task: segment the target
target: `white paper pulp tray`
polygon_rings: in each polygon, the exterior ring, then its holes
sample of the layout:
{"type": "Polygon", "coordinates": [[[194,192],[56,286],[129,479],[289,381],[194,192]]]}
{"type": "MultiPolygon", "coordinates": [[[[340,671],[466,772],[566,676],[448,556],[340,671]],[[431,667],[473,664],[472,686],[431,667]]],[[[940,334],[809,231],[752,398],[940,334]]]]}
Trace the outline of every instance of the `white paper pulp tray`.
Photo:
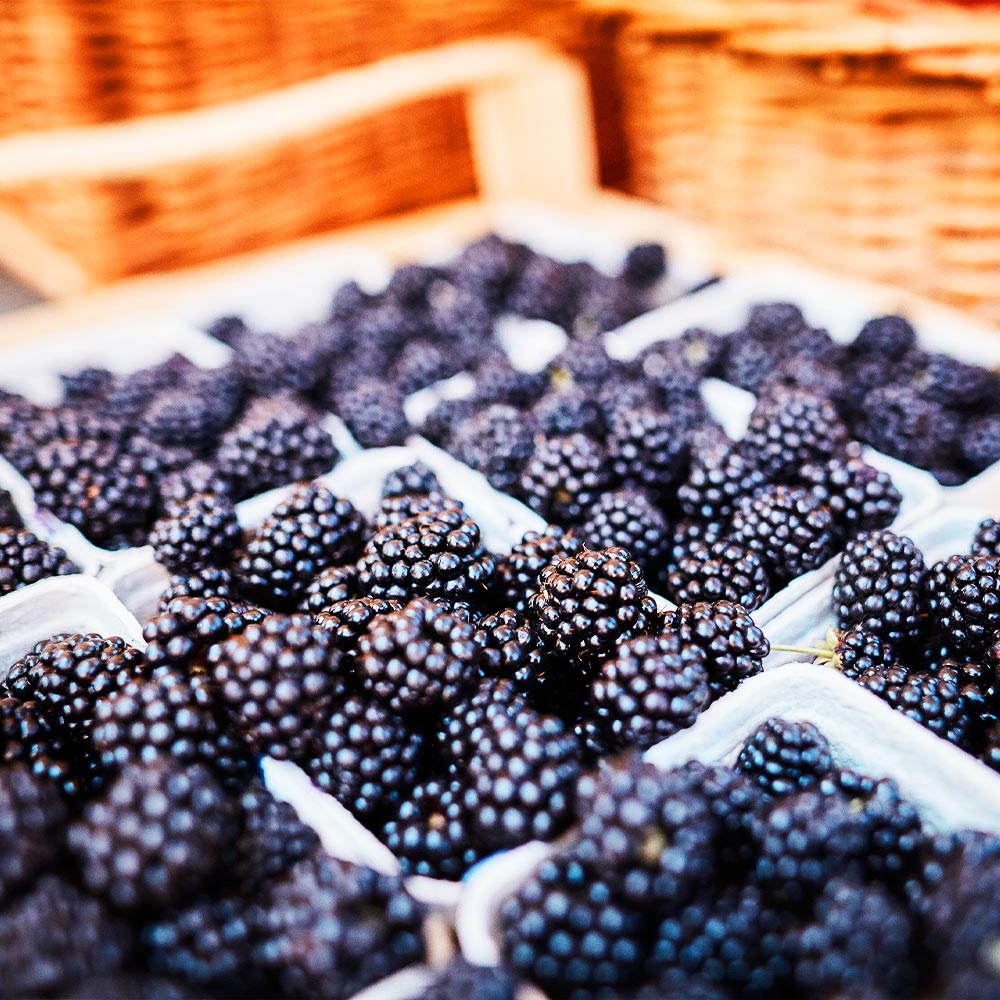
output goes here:
{"type": "MultiPolygon", "coordinates": [[[[815,573],[814,585],[791,605],[768,621],[764,630],[771,644],[812,648],[826,637],[828,630],[837,625],[836,614],[832,604],[834,579],[840,556],[815,573]]],[[[940,509],[919,522],[912,524],[899,532],[913,540],[923,553],[928,566],[950,555],[969,551],[975,531],[981,521],[1000,512],[1000,497],[992,509],[953,506],[940,509]]],[[[765,662],[765,670],[801,658],[800,653],[773,651],[765,662]]]]}
{"type": "MultiPolygon", "coordinates": [[[[876,777],[891,777],[931,829],[947,831],[969,828],[1000,833],[1000,777],[980,762],[934,735],[840,674],[816,665],[795,662],[749,679],[734,692],[710,706],[692,726],[646,752],[646,758],[664,770],[689,761],[733,764],[745,740],[761,723],[773,717],[813,722],[828,739],[836,764],[876,777]]],[[[497,930],[498,915],[504,901],[516,892],[541,861],[558,852],[556,845],[534,842],[483,862],[470,873],[456,915],[456,927],[463,954],[475,964],[494,965],[500,958],[497,930]]]]}

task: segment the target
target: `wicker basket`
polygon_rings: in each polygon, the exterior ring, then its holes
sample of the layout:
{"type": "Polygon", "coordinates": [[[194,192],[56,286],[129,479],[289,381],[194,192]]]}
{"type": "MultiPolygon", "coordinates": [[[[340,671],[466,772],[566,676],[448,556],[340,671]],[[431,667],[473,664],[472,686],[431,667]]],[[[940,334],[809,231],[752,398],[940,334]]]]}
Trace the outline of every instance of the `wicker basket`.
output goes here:
{"type": "Polygon", "coordinates": [[[661,18],[636,20],[620,37],[621,64],[627,68],[627,132],[632,165],[631,190],[757,242],[793,249],[835,268],[913,288],[1000,319],[1000,126],[995,83],[1000,77],[1000,13],[936,8],[918,18],[861,15],[840,19],[832,26],[748,27],[745,15],[727,25],[721,16],[697,30],[661,18]]]}

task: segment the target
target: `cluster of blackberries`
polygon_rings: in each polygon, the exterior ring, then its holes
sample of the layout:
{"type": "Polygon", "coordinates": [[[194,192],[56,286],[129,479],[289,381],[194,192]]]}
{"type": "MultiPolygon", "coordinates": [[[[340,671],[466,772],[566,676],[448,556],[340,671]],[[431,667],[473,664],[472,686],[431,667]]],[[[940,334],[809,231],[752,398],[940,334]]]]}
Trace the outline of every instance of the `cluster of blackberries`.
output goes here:
{"type": "Polygon", "coordinates": [[[734,768],[693,762],[665,773],[632,755],[580,780],[577,793],[579,822],[559,846],[500,907],[499,930],[505,967],[554,996],[729,997],[993,996],[1000,980],[992,954],[1000,928],[995,902],[1000,884],[1000,841],[993,835],[968,831],[945,835],[929,831],[890,779],[872,779],[838,767],[823,735],[810,724],[771,719],[749,737],[734,768]]]}
{"type": "Polygon", "coordinates": [[[928,567],[922,552],[911,539],[884,529],[863,533],[848,544],[837,568],[833,588],[833,607],[838,625],[816,649],[816,660],[831,665],[925,727],[1000,770],[1000,530],[992,518],[981,523],[969,551],[952,555],[928,567]]]}

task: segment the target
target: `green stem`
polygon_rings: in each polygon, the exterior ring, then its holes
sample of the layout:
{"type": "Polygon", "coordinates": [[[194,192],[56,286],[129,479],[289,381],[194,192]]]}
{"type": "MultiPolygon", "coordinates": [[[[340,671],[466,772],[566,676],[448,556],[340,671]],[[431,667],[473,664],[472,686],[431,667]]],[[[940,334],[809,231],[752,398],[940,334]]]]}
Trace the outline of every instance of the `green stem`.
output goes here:
{"type": "Polygon", "coordinates": [[[770,651],[780,651],[796,653],[810,656],[817,659],[831,659],[831,651],[827,649],[771,644],[770,651]]]}

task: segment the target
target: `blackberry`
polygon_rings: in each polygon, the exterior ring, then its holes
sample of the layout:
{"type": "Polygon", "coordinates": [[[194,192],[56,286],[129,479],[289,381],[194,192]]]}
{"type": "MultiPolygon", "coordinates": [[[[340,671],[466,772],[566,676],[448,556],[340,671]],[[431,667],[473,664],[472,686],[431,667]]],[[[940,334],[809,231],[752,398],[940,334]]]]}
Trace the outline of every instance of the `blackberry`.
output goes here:
{"type": "Polygon", "coordinates": [[[514,680],[521,691],[531,691],[545,670],[547,658],[537,634],[522,613],[508,608],[484,617],[477,623],[476,640],[484,651],[483,672],[488,678],[514,680]]]}
{"type": "Polygon", "coordinates": [[[641,570],[624,549],[610,548],[597,551],[585,550],[578,555],[555,560],[542,570],[538,580],[539,590],[529,600],[527,614],[529,622],[534,625],[543,644],[550,651],[586,661],[599,660],[611,652],[619,641],[654,630],[658,622],[655,601],[649,596],[645,579],[641,570]]]}
{"type": "Polygon", "coordinates": [[[69,850],[78,863],[85,887],[119,909],[173,906],[203,886],[212,875],[232,832],[227,800],[210,772],[200,764],[183,767],[173,760],[158,760],[128,765],[110,785],[103,797],[86,804],[80,818],[71,825],[67,835],[69,850]]]}
{"type": "Polygon", "coordinates": [[[186,380],[199,371],[192,361],[180,353],[176,353],[162,363],[120,377],[105,399],[105,413],[113,419],[132,420],[140,417],[153,400],[165,392],[183,385],[186,380]]]}
{"type": "Polygon", "coordinates": [[[6,905],[15,892],[32,881],[58,860],[66,817],[66,808],[56,788],[34,776],[24,764],[0,765],[0,908],[6,905]]]}
{"type": "Polygon", "coordinates": [[[900,664],[887,669],[871,668],[858,678],[861,685],[887,702],[890,706],[929,729],[937,735],[959,746],[965,742],[970,723],[962,698],[960,673],[953,669],[943,668],[935,674],[911,672],[900,664]]]}
{"type": "Polygon", "coordinates": [[[871,886],[837,878],[827,885],[816,903],[812,921],[792,932],[784,944],[792,965],[792,980],[803,995],[816,996],[834,995],[842,990],[849,990],[851,995],[911,996],[919,983],[913,957],[916,935],[912,920],[905,907],[878,886],[871,886]]]}
{"type": "Polygon", "coordinates": [[[507,310],[525,318],[546,320],[569,330],[576,309],[576,297],[572,270],[567,265],[540,254],[532,254],[524,263],[509,289],[505,304],[507,310]]]}
{"type": "Polygon", "coordinates": [[[842,535],[851,537],[859,533],[888,527],[895,519],[901,507],[902,497],[888,474],[866,464],[858,452],[849,452],[824,464],[807,465],[801,469],[801,480],[821,502],[830,508],[836,525],[842,535]]]}
{"type": "Polygon", "coordinates": [[[403,873],[457,881],[485,855],[472,838],[469,811],[464,800],[462,783],[456,780],[433,779],[415,787],[410,796],[401,803],[396,814],[383,825],[382,839],[398,860],[403,873]]]}
{"type": "Polygon", "coordinates": [[[134,760],[149,762],[161,757],[174,758],[180,764],[207,764],[228,785],[242,783],[251,768],[247,750],[233,736],[221,718],[210,683],[202,675],[186,676],[170,668],[158,668],[149,678],[134,678],[98,704],[93,735],[94,746],[104,766],[110,771],[119,768],[134,760]]]}
{"type": "Polygon", "coordinates": [[[191,574],[175,574],[170,577],[169,587],[161,594],[159,601],[159,611],[164,612],[172,600],[178,597],[208,598],[215,597],[231,598],[233,593],[232,579],[228,570],[215,567],[204,567],[191,574]]]}
{"type": "Polygon", "coordinates": [[[131,941],[128,929],[112,918],[99,901],[85,894],[58,875],[46,875],[0,913],[0,977],[5,995],[12,997],[60,996],[86,977],[116,972],[122,967],[131,948],[131,941]]]}
{"type": "Polygon", "coordinates": [[[756,886],[749,886],[693,902],[675,915],[667,916],[660,924],[648,966],[650,976],[664,995],[686,996],[690,977],[696,977],[697,981],[729,988],[750,996],[773,995],[783,986],[788,974],[787,963],[782,952],[788,921],[786,914],[771,906],[756,886]]]}
{"type": "Polygon", "coordinates": [[[503,969],[473,965],[461,957],[453,959],[437,973],[435,980],[420,996],[419,1000],[492,1000],[515,1000],[519,985],[510,972],[503,969]]]}
{"type": "Polygon", "coordinates": [[[240,334],[249,330],[243,318],[237,315],[223,315],[214,320],[205,330],[209,336],[220,341],[228,346],[233,346],[240,334]]]}
{"type": "Polygon", "coordinates": [[[322,856],[314,856],[299,863],[285,878],[275,883],[264,898],[260,941],[254,952],[254,964],[276,976],[282,996],[320,996],[341,1000],[405,967],[423,960],[425,948],[421,925],[424,911],[407,893],[401,879],[322,856]]]}
{"type": "Polygon", "coordinates": [[[1000,556],[974,556],[966,559],[955,558],[938,563],[930,570],[928,582],[928,612],[938,631],[947,636],[953,645],[971,657],[981,654],[1000,629],[1000,556]]]}
{"type": "Polygon", "coordinates": [[[829,743],[812,723],[773,718],[761,724],[748,738],[741,749],[736,766],[750,777],[756,785],[770,796],[778,797],[811,787],[832,770],[833,764],[829,743]]]}
{"type": "Polygon", "coordinates": [[[498,348],[480,361],[473,372],[474,387],[473,400],[481,410],[491,404],[502,404],[513,407],[517,410],[527,410],[540,399],[549,381],[545,372],[527,372],[513,367],[504,349],[498,348]]]}
{"type": "Polygon", "coordinates": [[[684,643],[699,646],[704,650],[711,693],[713,700],[734,689],[744,680],[761,672],[763,660],[770,651],[769,642],[746,610],[740,605],[725,601],[681,605],[665,616],[665,626],[677,632],[684,643]]]}
{"type": "Polygon", "coordinates": [[[478,411],[478,405],[474,400],[466,398],[453,399],[445,398],[438,401],[432,410],[424,417],[419,426],[420,434],[440,446],[446,446],[456,429],[460,427],[478,411]]]}
{"type": "Polygon", "coordinates": [[[692,724],[709,702],[710,694],[705,652],[697,646],[683,643],[678,633],[669,631],[657,636],[643,636],[620,643],[614,656],[603,662],[591,686],[591,696],[598,714],[619,744],[644,750],[692,724]]]}
{"type": "Polygon", "coordinates": [[[783,481],[798,474],[803,465],[827,462],[844,449],[848,440],[848,432],[831,401],[810,392],[788,390],[759,400],[739,448],[773,481],[783,481]]]}
{"type": "Polygon", "coordinates": [[[687,517],[710,522],[719,521],[729,516],[740,501],[752,495],[766,485],[766,477],[752,456],[745,455],[738,446],[731,444],[724,449],[710,449],[694,456],[686,479],[677,489],[677,500],[681,510],[687,517]]]}
{"type": "Polygon", "coordinates": [[[486,302],[493,311],[499,311],[507,287],[529,254],[527,248],[522,245],[507,242],[495,233],[491,233],[465,246],[451,266],[452,280],[457,284],[472,291],[486,302]]]}
{"type": "Polygon", "coordinates": [[[975,473],[985,470],[1000,461],[1000,414],[969,419],[960,438],[961,455],[975,473]]]}
{"type": "Polygon", "coordinates": [[[411,431],[404,409],[404,398],[402,392],[379,379],[363,378],[350,389],[337,394],[333,401],[335,412],[341,417],[356,440],[364,448],[378,448],[404,444],[411,431]]]}
{"type": "Polygon", "coordinates": [[[738,331],[730,335],[721,376],[727,381],[748,392],[759,394],[765,381],[788,355],[787,348],[781,349],[777,344],[763,340],[744,331],[738,331]]]}
{"type": "Polygon", "coordinates": [[[609,483],[606,452],[598,443],[578,432],[568,436],[545,439],[537,445],[535,452],[527,461],[520,476],[518,493],[530,507],[547,519],[565,524],[578,523],[609,483]]]}
{"type": "Polygon", "coordinates": [[[281,485],[315,478],[329,471],[340,457],[329,433],[320,426],[318,414],[290,398],[277,397],[253,402],[240,420],[222,438],[215,456],[217,472],[230,483],[235,501],[243,499],[281,485]]]}
{"type": "Polygon", "coordinates": [[[994,378],[986,369],[963,362],[946,354],[912,351],[907,358],[906,368],[910,375],[911,384],[923,397],[949,408],[974,410],[989,399],[995,388],[994,378]]]}
{"type": "Polygon", "coordinates": [[[906,354],[916,347],[916,334],[912,326],[904,317],[896,315],[889,315],[874,318],[866,322],[851,345],[852,352],[857,355],[871,357],[882,363],[902,360],[906,354]]]}
{"type": "Polygon", "coordinates": [[[202,668],[198,661],[212,644],[245,627],[251,621],[260,619],[264,612],[243,612],[225,598],[192,598],[180,597],[172,599],[160,613],[147,621],[143,628],[143,636],[147,644],[143,656],[151,671],[164,666],[172,668],[182,675],[202,668]]]}
{"type": "Polygon", "coordinates": [[[759,555],[769,569],[781,580],[791,580],[823,565],[834,554],[835,542],[833,515],[828,507],[806,489],[783,486],[773,486],[743,499],[737,506],[732,519],[731,532],[733,540],[759,555]]]}
{"type": "Polygon", "coordinates": [[[475,627],[447,604],[426,598],[416,598],[401,609],[376,617],[359,640],[357,650],[357,669],[370,693],[394,712],[403,713],[424,709],[441,709],[457,703],[464,691],[475,683],[484,656],[482,648],[475,640],[475,627]]]}
{"type": "Polygon", "coordinates": [[[228,497],[207,493],[197,493],[184,500],[169,503],[164,514],[154,525],[149,536],[149,544],[153,546],[158,561],[173,573],[193,573],[207,566],[223,566],[228,562],[242,534],[234,505],[228,497]]]}
{"type": "Polygon", "coordinates": [[[866,396],[854,423],[854,429],[857,437],[888,455],[922,468],[950,465],[956,452],[959,435],[958,418],[938,405],[922,397],[910,387],[899,385],[885,385],[872,389],[866,396]]]}
{"type": "Polygon", "coordinates": [[[605,433],[604,420],[599,406],[592,393],[577,386],[569,386],[564,389],[553,389],[541,397],[531,409],[531,420],[544,437],[566,436],[579,433],[599,440],[605,433]]]}
{"type": "Polygon", "coordinates": [[[1000,557],[1000,522],[992,518],[986,518],[978,527],[971,548],[971,555],[976,556],[991,556],[1000,557]]]}
{"type": "Polygon", "coordinates": [[[253,534],[236,560],[235,573],[241,591],[275,608],[291,609],[301,600],[308,586],[322,570],[350,561],[360,553],[364,528],[364,519],[348,500],[336,497],[329,489],[317,483],[304,483],[298,485],[273,511],[253,534]]]}
{"type": "Polygon", "coordinates": [[[775,301],[755,304],[750,308],[744,330],[751,335],[767,340],[778,340],[797,335],[805,326],[805,320],[800,308],[792,303],[775,301]]]}
{"type": "Polygon", "coordinates": [[[209,448],[218,436],[235,418],[243,400],[243,391],[234,372],[203,372],[181,387],[165,392],[152,401],[144,415],[143,428],[152,440],[166,445],[191,447],[199,450],[209,448]]]}
{"type": "Polygon", "coordinates": [[[457,357],[445,346],[427,338],[411,341],[406,344],[389,371],[387,376],[389,380],[404,396],[408,396],[435,383],[451,377],[461,371],[461,359],[457,357]]]}
{"type": "Polygon", "coordinates": [[[628,252],[622,267],[621,276],[624,281],[640,288],[647,288],[663,278],[667,272],[667,256],[663,245],[654,242],[636,244],[628,252]]]}
{"type": "Polygon", "coordinates": [[[685,474],[689,452],[686,436],[669,415],[648,409],[616,413],[610,420],[606,446],[611,472],[614,480],[628,486],[643,488],[658,496],[667,494],[672,484],[682,480],[685,474]]]}
{"type": "Polygon", "coordinates": [[[459,460],[484,475],[492,487],[503,492],[510,492],[516,488],[522,469],[534,450],[533,429],[518,410],[503,404],[493,404],[478,413],[458,428],[451,438],[450,449],[459,460]]]}
{"type": "Polygon", "coordinates": [[[707,601],[724,600],[743,605],[749,612],[759,608],[770,596],[770,584],[764,565],[755,553],[725,540],[706,545],[700,542],[693,542],[686,553],[681,555],[673,565],[666,579],[666,592],[676,603],[695,603],[707,601]]]}
{"type": "Polygon", "coordinates": [[[389,472],[385,478],[382,490],[382,498],[392,497],[411,494],[429,494],[441,491],[440,484],[434,472],[420,460],[410,465],[401,467],[389,472]]]}
{"type": "Polygon", "coordinates": [[[357,567],[352,564],[341,566],[330,566],[318,573],[309,584],[299,605],[300,610],[315,615],[333,605],[343,601],[354,599],[357,595],[357,567]]]}
{"type": "Polygon", "coordinates": [[[431,513],[435,514],[451,510],[464,511],[464,504],[442,493],[408,494],[383,499],[378,512],[372,520],[371,527],[373,533],[385,527],[398,525],[407,520],[420,514],[431,513]]]}
{"type": "Polygon", "coordinates": [[[23,521],[11,494],[8,490],[0,489],[0,527],[9,528],[20,529],[24,527],[23,521]]]}
{"type": "Polygon", "coordinates": [[[416,785],[421,753],[424,741],[422,733],[378,704],[362,696],[351,696],[331,709],[301,765],[317,786],[332,795],[369,826],[388,814],[399,802],[402,796],[416,785]]]}
{"type": "Polygon", "coordinates": [[[112,388],[115,381],[115,375],[107,369],[94,367],[87,367],[71,374],[59,374],[63,389],[63,403],[69,405],[77,405],[97,402],[103,399],[112,388]]]}
{"type": "Polygon", "coordinates": [[[889,643],[876,634],[856,626],[848,629],[831,629],[825,642],[820,644],[816,652],[816,661],[831,666],[853,680],[857,680],[868,670],[883,672],[895,664],[894,652],[889,643]]]}
{"type": "Polygon", "coordinates": [[[617,900],[605,881],[588,879],[578,863],[558,858],[543,862],[527,882],[501,906],[499,918],[503,964],[551,995],[621,995],[641,982],[648,929],[644,915],[617,900]]]}
{"type": "Polygon", "coordinates": [[[679,561],[695,551],[700,544],[709,546],[726,539],[728,528],[723,523],[710,521],[686,520],[677,521],[674,526],[668,555],[667,574],[675,569],[679,561]]]}
{"type": "Polygon", "coordinates": [[[833,602],[839,625],[845,628],[857,626],[893,644],[898,644],[916,637],[920,633],[923,592],[927,571],[922,554],[910,538],[884,530],[863,533],[846,545],[836,570],[833,592],[833,602]]]}
{"type": "Polygon", "coordinates": [[[497,599],[500,604],[520,612],[526,611],[531,595],[537,592],[539,575],[544,568],[558,557],[567,557],[579,554],[583,549],[583,541],[571,530],[567,530],[555,525],[549,525],[541,532],[529,531],[512,548],[509,554],[497,558],[496,583],[497,599]]]}
{"type": "Polygon", "coordinates": [[[345,682],[341,668],[341,654],[330,633],[302,614],[271,614],[211,647],[207,655],[207,670],[217,688],[223,708],[239,735],[255,752],[280,759],[298,758],[307,748],[330,705],[343,691],[345,682]]]}
{"type": "Polygon", "coordinates": [[[71,560],[62,549],[51,545],[39,538],[31,531],[14,527],[0,527],[0,594],[8,593],[49,577],[67,575],[80,572],[80,568],[71,560]]]}
{"type": "Polygon", "coordinates": [[[365,597],[337,601],[312,616],[316,624],[331,633],[334,642],[344,655],[343,664],[348,665],[352,663],[359,638],[366,633],[369,624],[378,616],[400,609],[401,604],[397,601],[380,598],[365,597]]]}
{"type": "Polygon", "coordinates": [[[587,519],[579,528],[578,534],[590,548],[599,549],[618,547],[626,549],[651,578],[655,579],[663,572],[669,538],[669,527],[665,517],[644,492],[633,489],[623,489],[603,495],[589,512],[587,519]]]}
{"type": "Polygon", "coordinates": [[[403,600],[417,596],[441,597],[455,601],[474,600],[488,588],[495,569],[494,557],[483,546],[478,525],[459,509],[452,508],[436,512],[423,513],[378,531],[367,544],[359,564],[358,585],[361,592],[369,596],[403,600]]]}

